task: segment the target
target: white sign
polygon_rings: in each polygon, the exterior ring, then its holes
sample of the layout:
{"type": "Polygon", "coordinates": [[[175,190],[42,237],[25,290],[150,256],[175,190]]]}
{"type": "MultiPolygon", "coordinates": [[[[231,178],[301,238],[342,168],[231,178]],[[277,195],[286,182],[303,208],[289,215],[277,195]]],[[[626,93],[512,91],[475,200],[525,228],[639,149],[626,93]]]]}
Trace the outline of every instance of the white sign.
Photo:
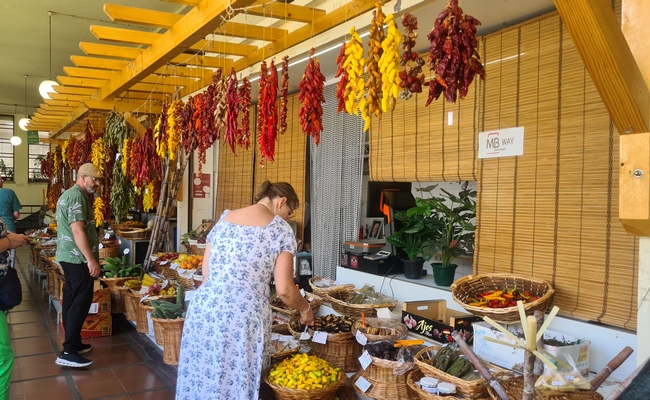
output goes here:
{"type": "Polygon", "coordinates": [[[327,332],[317,331],[315,331],[312,338],[312,341],[318,343],[322,344],[326,344],[327,340],[328,334],[327,332]]]}
{"type": "Polygon", "coordinates": [[[478,158],[491,158],[517,156],[523,155],[524,127],[510,128],[484,132],[479,132],[478,145],[478,158]]]}
{"type": "Polygon", "coordinates": [[[97,314],[99,310],[99,303],[91,303],[91,305],[89,309],[89,314],[97,314]]]}
{"type": "Polygon", "coordinates": [[[360,363],[363,369],[366,370],[368,366],[372,363],[372,359],[367,351],[364,351],[362,355],[359,358],[360,363]]]}
{"type": "Polygon", "coordinates": [[[383,318],[388,319],[392,318],[392,315],[389,309],[387,308],[377,308],[376,310],[378,319],[379,318],[383,318]]]}
{"type": "Polygon", "coordinates": [[[367,343],[367,338],[359,329],[355,335],[357,342],[363,346],[367,343]]]}
{"type": "Polygon", "coordinates": [[[368,381],[362,376],[360,376],[355,383],[355,387],[356,386],[364,393],[369,389],[371,385],[369,381],[368,381]]]}

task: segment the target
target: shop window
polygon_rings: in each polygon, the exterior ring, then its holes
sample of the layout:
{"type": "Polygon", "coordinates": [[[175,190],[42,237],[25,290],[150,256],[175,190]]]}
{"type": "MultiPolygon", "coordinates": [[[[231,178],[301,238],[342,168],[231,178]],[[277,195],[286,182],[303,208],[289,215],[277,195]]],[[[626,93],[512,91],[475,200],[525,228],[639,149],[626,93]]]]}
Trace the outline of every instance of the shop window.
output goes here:
{"type": "Polygon", "coordinates": [[[50,150],[50,146],[47,144],[38,143],[40,144],[29,144],[28,169],[28,177],[30,182],[45,182],[48,180],[41,175],[41,171],[40,166],[42,161],[50,150]]]}
{"type": "Polygon", "coordinates": [[[10,142],[10,139],[13,135],[14,129],[13,116],[7,115],[0,115],[0,175],[4,181],[14,181],[14,149],[10,142]]]}

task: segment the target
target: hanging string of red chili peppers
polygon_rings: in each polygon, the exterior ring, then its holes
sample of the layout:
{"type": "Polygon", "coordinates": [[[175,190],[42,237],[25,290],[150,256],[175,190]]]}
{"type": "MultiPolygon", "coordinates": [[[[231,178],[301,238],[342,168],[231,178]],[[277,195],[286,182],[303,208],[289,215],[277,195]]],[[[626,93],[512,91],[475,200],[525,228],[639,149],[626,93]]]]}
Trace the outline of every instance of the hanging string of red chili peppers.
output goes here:
{"type": "Polygon", "coordinates": [[[281,76],[282,74],[281,87],[280,112],[279,129],[279,133],[283,135],[287,129],[288,97],[289,76],[288,72],[289,68],[289,57],[285,56],[282,60],[282,69],[281,76]]]}
{"type": "Polygon", "coordinates": [[[312,57],[316,49],[312,48],[310,54],[301,82],[299,84],[299,100],[302,105],[299,111],[300,122],[303,130],[307,135],[313,137],[316,145],[320,144],[320,134],[323,130],[322,120],[323,110],[322,105],[325,101],[323,92],[326,79],[320,70],[320,63],[317,58],[312,57]]]}
{"type": "Polygon", "coordinates": [[[463,13],[462,8],[458,4],[458,0],[450,0],[449,4],[438,16],[435,21],[434,27],[428,36],[430,42],[428,66],[434,72],[434,76],[429,83],[429,93],[426,107],[435,99],[437,100],[444,91],[446,100],[451,103],[455,102],[458,96],[462,99],[466,97],[469,87],[477,73],[484,80],[485,72],[477,50],[478,43],[476,37],[477,26],[481,23],[476,19],[463,13]]]}
{"type": "Polygon", "coordinates": [[[239,107],[239,97],[237,91],[238,82],[235,70],[233,67],[231,71],[225,95],[225,99],[227,103],[227,110],[225,136],[224,141],[228,143],[232,151],[236,156],[235,145],[241,142],[241,135],[239,131],[238,121],[239,107]]]}
{"type": "Polygon", "coordinates": [[[422,72],[422,67],[425,62],[414,49],[418,32],[418,23],[417,18],[409,13],[406,13],[402,18],[402,24],[405,29],[405,35],[402,36],[402,46],[403,52],[400,63],[401,66],[406,68],[398,73],[401,79],[400,87],[403,89],[400,93],[399,97],[405,100],[409,100],[413,93],[421,93],[425,78],[422,72]]]}
{"type": "Polygon", "coordinates": [[[241,116],[239,134],[240,132],[240,137],[238,141],[239,145],[248,150],[250,146],[250,117],[251,95],[251,86],[250,82],[247,78],[243,78],[241,86],[239,88],[239,104],[241,116]]]}
{"type": "Polygon", "coordinates": [[[277,107],[275,102],[275,98],[277,94],[277,71],[272,60],[271,65],[271,69],[270,73],[264,60],[261,62],[260,72],[258,102],[258,141],[262,157],[261,161],[262,165],[266,160],[274,162],[275,143],[277,136],[277,107]]]}

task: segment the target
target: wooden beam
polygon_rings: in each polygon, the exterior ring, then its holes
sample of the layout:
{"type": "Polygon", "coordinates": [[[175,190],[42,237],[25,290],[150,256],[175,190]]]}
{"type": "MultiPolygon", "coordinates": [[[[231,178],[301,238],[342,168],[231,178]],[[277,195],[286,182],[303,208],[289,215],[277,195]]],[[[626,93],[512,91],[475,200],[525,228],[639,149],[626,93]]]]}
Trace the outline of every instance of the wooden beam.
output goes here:
{"type": "Polygon", "coordinates": [[[80,42],[79,46],[85,54],[92,56],[101,56],[133,60],[137,58],[142,53],[143,49],[129,47],[92,43],[86,42],[80,42]]]}
{"type": "Polygon", "coordinates": [[[44,99],[44,102],[49,105],[54,106],[75,107],[79,105],[80,101],[70,101],[60,100],[48,99],[44,99]]]}
{"type": "Polygon", "coordinates": [[[167,99],[168,95],[157,93],[148,93],[128,91],[120,94],[116,99],[135,100],[145,100],[150,99],[156,101],[162,101],[167,99]]]}
{"type": "Polygon", "coordinates": [[[230,55],[243,56],[258,49],[258,47],[250,44],[244,44],[232,43],[216,40],[208,40],[202,39],[188,49],[191,51],[198,51],[203,50],[216,53],[230,55]]]}
{"type": "Polygon", "coordinates": [[[620,136],[619,201],[619,217],[627,233],[638,236],[650,236],[650,133],[637,133],[620,136]]]}
{"type": "Polygon", "coordinates": [[[193,7],[198,5],[199,4],[201,0],[160,0],[166,2],[167,2],[184,5],[193,6],[193,7]]]}
{"type": "Polygon", "coordinates": [[[71,87],[97,88],[100,88],[107,80],[96,79],[84,78],[76,78],[65,76],[57,76],[57,80],[60,84],[71,87]]]}
{"type": "Polygon", "coordinates": [[[38,106],[43,109],[49,111],[62,111],[67,112],[76,109],[76,107],[72,107],[68,106],[69,107],[61,106],[54,106],[47,104],[41,104],[38,106]]]}
{"type": "Polygon", "coordinates": [[[82,96],[74,95],[62,94],[54,92],[50,93],[49,94],[50,98],[55,100],[80,101],[86,97],[88,96],[82,96]]]}
{"type": "Polygon", "coordinates": [[[570,34],[583,61],[617,129],[619,134],[648,132],[650,124],[650,93],[608,2],[601,0],[554,0],[557,9],[570,34]]]}
{"type": "Polygon", "coordinates": [[[40,107],[36,109],[36,113],[46,113],[50,115],[54,115],[63,116],[67,115],[68,113],[64,111],[58,111],[46,110],[40,107]]]}
{"type": "Polygon", "coordinates": [[[193,78],[197,78],[201,77],[205,75],[212,75],[214,70],[202,68],[187,67],[172,65],[166,65],[154,71],[154,75],[172,76],[187,77],[193,78]]]}
{"type": "Polygon", "coordinates": [[[75,87],[69,87],[61,85],[56,85],[52,87],[56,92],[61,94],[82,95],[89,96],[94,94],[97,92],[95,89],[91,89],[75,87]]]}
{"type": "Polygon", "coordinates": [[[279,2],[268,2],[268,0],[262,0],[257,2],[247,10],[247,14],[264,17],[267,17],[305,23],[311,23],[316,19],[323,17],[326,13],[326,10],[318,9],[279,2]]]}
{"type": "Polygon", "coordinates": [[[77,121],[85,117],[90,111],[82,104],[72,111],[69,116],[60,122],[54,129],[49,132],[54,133],[50,138],[55,138],[59,135],[64,132],[70,127],[74,125],[77,121]]]}
{"type": "Polygon", "coordinates": [[[71,77],[84,78],[102,79],[107,80],[111,78],[116,72],[115,71],[94,69],[87,68],[83,68],[64,66],[63,69],[66,74],[71,77]]]}
{"type": "Polygon", "coordinates": [[[158,105],[150,104],[150,102],[144,101],[118,101],[120,100],[112,101],[91,100],[87,99],[82,102],[90,111],[109,111],[114,110],[120,112],[133,112],[137,110],[141,113],[145,113],[160,114],[162,111],[162,106],[158,105]]]}
{"type": "Polygon", "coordinates": [[[135,116],[134,116],[129,112],[125,112],[125,120],[134,128],[136,132],[140,137],[144,136],[146,129],[137,119],[135,116]]]}
{"type": "Polygon", "coordinates": [[[232,22],[227,22],[222,26],[214,32],[219,35],[266,41],[270,42],[286,38],[285,37],[289,34],[287,30],[269,27],[264,27],[255,25],[232,22]]]}
{"type": "Polygon", "coordinates": [[[54,120],[58,121],[62,119],[64,117],[60,116],[50,115],[40,114],[36,114],[32,116],[32,120],[36,121],[54,120]]]}
{"type": "Polygon", "coordinates": [[[155,75],[150,75],[140,80],[140,83],[149,83],[161,85],[172,86],[188,86],[196,84],[198,81],[198,79],[171,76],[155,75]]]}
{"type": "Polygon", "coordinates": [[[173,94],[175,91],[175,87],[171,86],[163,85],[159,85],[148,83],[136,83],[128,89],[135,92],[156,93],[173,94]]]}
{"type": "Polygon", "coordinates": [[[104,58],[100,58],[83,56],[72,55],[70,58],[73,63],[78,67],[92,68],[112,70],[121,70],[126,67],[129,63],[128,61],[120,60],[113,60],[104,58]]]}
{"type": "Polygon", "coordinates": [[[220,57],[201,56],[184,54],[181,54],[168,61],[173,64],[190,65],[194,65],[203,67],[216,68],[221,68],[225,70],[230,70],[230,68],[233,64],[233,60],[228,58],[220,57]]]}

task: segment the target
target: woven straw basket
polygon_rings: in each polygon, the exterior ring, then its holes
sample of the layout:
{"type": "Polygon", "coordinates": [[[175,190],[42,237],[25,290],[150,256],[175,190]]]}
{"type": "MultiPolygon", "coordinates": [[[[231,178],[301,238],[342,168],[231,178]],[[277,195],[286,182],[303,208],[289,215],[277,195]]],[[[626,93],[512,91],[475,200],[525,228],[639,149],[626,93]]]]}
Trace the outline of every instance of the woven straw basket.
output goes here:
{"type": "Polygon", "coordinates": [[[422,389],[417,383],[424,375],[419,369],[415,369],[408,374],[406,382],[409,388],[414,392],[415,392],[420,400],[442,400],[449,399],[449,397],[441,397],[430,393],[422,389]]]}
{"type": "Polygon", "coordinates": [[[314,293],[318,295],[324,297],[327,293],[332,293],[343,290],[354,290],[354,284],[348,284],[336,285],[334,280],[328,278],[322,277],[313,277],[308,280],[308,282],[314,293]]]}
{"type": "MultiPolygon", "coordinates": [[[[360,368],[360,363],[358,359],[361,355],[363,351],[363,347],[357,342],[354,336],[349,332],[346,333],[328,334],[326,344],[317,343],[312,341],[308,342],[308,346],[312,349],[309,353],[325,360],[333,366],[339,368],[344,372],[357,372],[360,368]]],[[[313,330],[309,332],[313,337],[313,330]]]]}
{"type": "Polygon", "coordinates": [[[163,354],[163,363],[170,365],[178,365],[179,361],[181,342],[184,323],[184,318],[178,319],[160,319],[159,322],[163,328],[163,339],[164,343],[163,354]]]}
{"type": "Polygon", "coordinates": [[[117,235],[123,238],[133,240],[143,240],[151,238],[152,231],[151,229],[147,229],[127,227],[118,227],[117,235]]]}
{"type": "MultiPolygon", "coordinates": [[[[346,383],[340,387],[337,391],[335,395],[340,400],[357,400],[356,392],[352,388],[348,379],[346,383]]],[[[277,400],[274,391],[265,383],[263,381],[260,388],[259,397],[260,400],[277,400]]]]}
{"type": "Polygon", "coordinates": [[[154,338],[157,345],[165,347],[164,346],[164,331],[163,324],[159,323],[161,319],[153,317],[151,317],[153,323],[154,333],[154,338]]]}
{"type": "Polygon", "coordinates": [[[358,371],[351,379],[351,383],[355,391],[359,394],[366,397],[377,400],[418,400],[419,398],[417,394],[405,383],[401,384],[384,382],[365,375],[364,371],[358,371]],[[360,377],[362,377],[368,381],[371,385],[365,393],[360,390],[355,384],[360,377]]]}
{"type": "Polygon", "coordinates": [[[126,302],[124,294],[124,290],[121,289],[125,281],[135,278],[107,278],[103,277],[98,279],[107,286],[110,292],[111,296],[111,312],[117,314],[126,312],[126,302]]]}
{"type": "Polygon", "coordinates": [[[136,311],[138,306],[140,302],[141,297],[139,293],[134,293],[129,289],[124,289],[123,293],[125,300],[125,313],[127,320],[137,323],[136,311]]]}
{"type": "Polygon", "coordinates": [[[333,309],[340,314],[350,316],[354,318],[360,318],[363,313],[366,318],[371,317],[377,317],[376,308],[387,308],[391,310],[394,309],[397,303],[376,304],[355,304],[347,303],[346,300],[355,292],[346,290],[342,290],[331,293],[325,295],[326,300],[330,302],[333,309]]]}
{"type": "MultiPolygon", "coordinates": [[[[603,396],[595,391],[589,390],[579,391],[568,393],[552,392],[548,392],[548,394],[536,390],[533,400],[603,400],[603,396]]],[[[513,374],[512,372],[503,372],[505,373],[496,374],[495,378],[499,380],[503,389],[508,396],[510,400],[519,400],[522,398],[524,382],[523,381],[523,376],[513,374]]],[[[491,398],[495,400],[501,400],[497,393],[493,390],[491,386],[488,386],[488,392],[491,398]]]]}
{"type": "Polygon", "coordinates": [[[487,316],[496,321],[502,323],[511,323],[520,321],[520,316],[517,307],[498,308],[496,309],[472,306],[468,305],[468,299],[486,291],[493,290],[501,290],[515,288],[523,291],[527,291],[534,296],[540,296],[540,298],[530,303],[523,304],[527,315],[532,315],[534,311],[540,310],[544,313],[551,306],[554,290],[551,285],[545,280],[508,274],[487,274],[474,276],[470,275],[460,278],[451,285],[452,298],[467,311],[477,316],[483,317],[487,316]]]}
{"type": "Polygon", "coordinates": [[[359,329],[366,337],[368,343],[385,340],[400,340],[406,338],[409,329],[404,324],[399,322],[399,320],[378,318],[365,318],[365,323],[366,327],[362,327],[362,320],[356,320],[352,326],[352,333],[355,337],[359,329]],[[386,334],[372,334],[368,333],[369,328],[372,332],[372,327],[377,328],[383,328],[386,334]]]}
{"type": "Polygon", "coordinates": [[[147,313],[149,312],[153,312],[154,308],[152,306],[143,304],[144,303],[138,303],[138,305],[136,308],[136,330],[140,333],[149,334],[149,329],[147,313]]]}
{"type": "Polygon", "coordinates": [[[104,247],[100,249],[99,250],[99,256],[100,260],[109,257],[117,257],[119,254],[119,247],[104,247]]]}
{"type": "Polygon", "coordinates": [[[343,373],[339,373],[340,378],[334,385],[321,389],[306,390],[304,389],[294,389],[277,385],[269,380],[269,370],[265,370],[262,375],[264,383],[266,383],[274,392],[277,400],[332,400],[335,398],[338,391],[346,383],[347,379],[343,373]]]}
{"type": "MultiPolygon", "coordinates": [[[[320,296],[306,292],[306,299],[311,299],[310,304],[312,312],[316,314],[319,309],[321,304],[322,304],[323,300],[320,296]]],[[[300,318],[300,311],[295,309],[289,308],[281,308],[274,306],[271,303],[271,308],[275,311],[287,315],[292,318],[300,318]]],[[[268,300],[271,302],[278,297],[277,292],[268,300]]]]}

